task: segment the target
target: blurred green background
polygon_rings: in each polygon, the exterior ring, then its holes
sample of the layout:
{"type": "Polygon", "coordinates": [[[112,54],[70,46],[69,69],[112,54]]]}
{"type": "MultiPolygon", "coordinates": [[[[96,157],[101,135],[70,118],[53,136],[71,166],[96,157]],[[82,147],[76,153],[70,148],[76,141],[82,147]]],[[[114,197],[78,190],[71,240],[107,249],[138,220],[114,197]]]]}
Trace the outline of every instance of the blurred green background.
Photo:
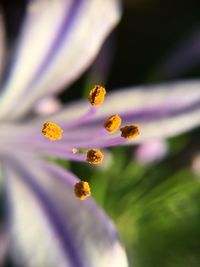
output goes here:
{"type": "MultiPolygon", "coordinates": [[[[147,164],[138,162],[134,156],[135,147],[122,147],[109,149],[111,161],[109,165],[101,168],[94,168],[84,164],[58,161],[63,165],[70,169],[80,177],[90,181],[94,198],[112,218],[118,229],[128,253],[130,266],[143,267],[200,267],[200,148],[200,130],[196,129],[189,133],[167,140],[168,152],[164,158],[147,164]]],[[[104,83],[109,90],[121,87],[142,84],[148,84],[186,78],[200,78],[200,54],[199,57],[199,64],[183,73],[172,77],[159,73],[159,66],[171,51],[187,39],[192,33],[200,31],[200,1],[175,0],[171,1],[157,0],[124,0],[123,5],[123,17],[119,26],[107,41],[108,51],[114,51],[110,58],[110,63],[104,83]]],[[[65,92],[60,95],[60,99],[64,102],[83,97],[88,88],[88,81],[92,68],[85,74],[72,86],[71,90],[65,92]],[[85,87],[85,91],[79,89],[85,87]]],[[[94,78],[98,80],[98,76],[94,78]]]]}

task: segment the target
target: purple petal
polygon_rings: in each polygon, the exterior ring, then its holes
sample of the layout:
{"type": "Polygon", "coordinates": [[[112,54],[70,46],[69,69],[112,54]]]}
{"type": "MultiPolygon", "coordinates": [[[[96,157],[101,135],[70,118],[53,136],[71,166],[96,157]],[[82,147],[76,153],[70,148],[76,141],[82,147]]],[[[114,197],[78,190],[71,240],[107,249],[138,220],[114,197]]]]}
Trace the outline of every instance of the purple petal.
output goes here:
{"type": "Polygon", "coordinates": [[[73,82],[89,65],[95,57],[105,38],[116,24],[119,19],[120,12],[118,0],[109,0],[105,1],[99,0],[61,0],[45,1],[35,0],[30,2],[23,28],[19,41],[13,66],[11,72],[5,85],[5,94],[2,96],[0,117],[6,116],[9,117],[18,117],[31,108],[31,105],[38,99],[44,95],[54,93],[73,82]]]}
{"type": "MultiPolygon", "coordinates": [[[[94,139],[91,139],[91,133],[94,131],[99,132],[102,128],[102,124],[109,115],[118,114],[122,117],[123,124],[128,124],[135,123],[139,125],[141,129],[141,135],[132,142],[140,142],[146,140],[157,138],[163,138],[176,135],[187,131],[200,125],[200,81],[182,81],[180,82],[168,83],[159,85],[143,86],[128,89],[122,89],[115,92],[111,92],[107,97],[105,102],[99,110],[97,114],[86,123],[79,123],[79,127],[71,130],[75,132],[85,133],[85,139],[84,141],[89,143],[94,139]]],[[[82,103],[78,102],[71,105],[62,111],[51,117],[50,119],[59,123],[66,122],[71,119],[73,120],[85,112],[87,108],[87,103],[82,103]]],[[[104,135],[102,138],[97,137],[101,145],[103,140],[107,140],[109,137],[104,135]]],[[[109,136],[112,138],[119,135],[119,131],[115,134],[109,136]]]]}
{"type": "Polygon", "coordinates": [[[161,160],[167,154],[168,148],[167,142],[164,140],[151,140],[151,141],[141,144],[136,148],[134,155],[134,159],[136,159],[139,163],[144,164],[150,163],[161,160]]]}
{"type": "MultiPolygon", "coordinates": [[[[5,36],[4,27],[2,15],[0,12],[0,81],[1,79],[4,66],[5,49],[5,36]]],[[[1,81],[0,84],[1,86],[1,81]]],[[[0,90],[1,92],[1,87],[0,90]]]]}
{"type": "Polygon", "coordinates": [[[41,115],[47,115],[52,114],[61,110],[62,106],[61,102],[55,97],[46,97],[39,100],[34,107],[34,110],[36,114],[40,116],[41,115]]]}
{"type": "Polygon", "coordinates": [[[24,162],[11,160],[4,170],[6,175],[8,202],[10,209],[10,218],[11,235],[13,247],[13,254],[19,266],[34,267],[52,266],[67,267],[108,267],[126,267],[127,263],[124,251],[121,246],[115,229],[112,223],[91,199],[82,202],[75,197],[73,191],[73,186],[77,180],[72,174],[56,166],[44,162],[28,161],[24,159],[24,162]]]}

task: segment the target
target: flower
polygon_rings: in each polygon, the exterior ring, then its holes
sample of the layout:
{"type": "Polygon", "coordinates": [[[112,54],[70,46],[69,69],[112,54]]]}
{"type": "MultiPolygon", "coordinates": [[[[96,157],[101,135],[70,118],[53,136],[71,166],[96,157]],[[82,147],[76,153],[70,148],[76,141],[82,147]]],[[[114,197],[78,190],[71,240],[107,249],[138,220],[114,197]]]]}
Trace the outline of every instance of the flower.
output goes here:
{"type": "Polygon", "coordinates": [[[153,140],[151,141],[142,143],[142,144],[137,147],[135,152],[134,157],[138,162],[142,164],[146,164],[161,160],[164,156],[165,157],[168,151],[168,145],[166,141],[164,140],[153,140]]]}
{"type": "MultiPolygon", "coordinates": [[[[103,5],[101,0],[78,0],[74,1],[62,0],[34,0],[29,2],[21,32],[17,43],[12,62],[7,71],[8,75],[3,77],[4,82],[0,90],[1,95],[0,99],[1,105],[0,112],[1,138],[0,159],[7,200],[8,222],[10,246],[14,260],[21,266],[102,266],[127,266],[126,256],[114,226],[111,221],[95,203],[91,198],[81,202],[74,194],[73,187],[80,180],[69,172],[49,163],[41,157],[40,149],[50,145],[50,150],[54,150],[55,141],[51,142],[40,134],[41,128],[46,119],[31,114],[40,101],[53,103],[51,95],[74,81],[91,63],[98,51],[103,41],[119,19],[120,13],[119,5],[117,0],[104,1],[103,5]],[[39,117],[43,122],[32,122],[39,117]]],[[[0,38],[1,42],[0,49],[1,63],[5,54],[3,47],[4,38],[0,38]]],[[[4,35],[3,22],[1,18],[0,29],[0,37],[4,35]]],[[[61,137],[62,131],[57,127],[57,137],[61,137]]],[[[66,155],[73,155],[66,146],[66,155]]],[[[46,124],[46,128],[55,126],[55,124],[46,124]]],[[[61,107],[57,104],[53,106],[58,110],[61,107]]],[[[57,145],[61,145],[58,141],[57,145]]]]}
{"type": "MultiPolygon", "coordinates": [[[[90,192],[87,183],[82,187],[87,189],[87,199],[82,201],[74,195],[74,186],[81,181],[67,170],[61,168],[45,159],[50,156],[65,158],[71,160],[86,161],[86,156],[78,151],[82,149],[98,149],[118,145],[171,136],[198,126],[200,115],[200,94],[198,81],[184,82],[153,86],[147,89],[142,87],[121,90],[108,94],[101,107],[89,107],[88,101],[80,101],[63,107],[54,114],[40,116],[34,113],[34,106],[41,100],[48,98],[70,84],[84,71],[94,58],[103,40],[119,19],[120,12],[118,0],[78,0],[74,1],[60,0],[33,0],[29,2],[21,33],[19,37],[13,59],[0,90],[0,122],[1,126],[0,137],[0,157],[7,207],[10,248],[15,262],[22,266],[32,267],[57,266],[87,267],[92,266],[98,267],[127,266],[127,259],[115,228],[110,220],[89,196],[90,192]],[[135,139],[127,140],[121,137],[118,130],[111,134],[103,126],[108,117],[114,114],[119,114],[122,120],[122,126],[136,124],[141,128],[141,135],[135,139]],[[57,140],[52,141],[46,138],[40,133],[45,122],[51,122],[50,127],[60,126],[57,140]]],[[[3,37],[3,26],[1,22],[1,33],[3,37]]]]}

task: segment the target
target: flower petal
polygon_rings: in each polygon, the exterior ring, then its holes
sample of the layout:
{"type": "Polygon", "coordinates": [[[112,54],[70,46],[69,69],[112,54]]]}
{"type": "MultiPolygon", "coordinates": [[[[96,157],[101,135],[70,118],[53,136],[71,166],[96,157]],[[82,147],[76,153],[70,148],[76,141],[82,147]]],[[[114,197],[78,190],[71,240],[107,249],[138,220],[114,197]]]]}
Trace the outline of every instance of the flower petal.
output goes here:
{"type": "MultiPolygon", "coordinates": [[[[4,66],[5,48],[5,36],[4,27],[2,15],[0,12],[0,79],[1,79],[4,66]]],[[[1,87],[0,90],[1,92],[1,87]]]]}
{"type": "Polygon", "coordinates": [[[47,163],[40,163],[30,159],[30,163],[27,159],[22,162],[11,161],[9,165],[4,169],[6,175],[7,189],[10,211],[10,217],[11,235],[15,258],[19,266],[34,267],[52,266],[67,267],[113,267],[127,267],[127,261],[124,251],[121,246],[115,229],[110,221],[105,215],[100,208],[96,206],[92,199],[88,199],[83,202],[77,199],[73,193],[73,186],[77,180],[73,175],[58,167],[47,163]]]}
{"type": "Polygon", "coordinates": [[[134,152],[134,160],[136,160],[141,164],[146,164],[155,162],[160,160],[164,158],[166,155],[168,151],[168,145],[166,141],[164,140],[151,140],[151,141],[143,143],[138,146],[134,152]]]}
{"type": "MultiPolygon", "coordinates": [[[[107,117],[113,114],[119,114],[122,118],[123,124],[137,123],[141,129],[141,135],[132,142],[140,142],[146,140],[157,138],[163,138],[173,136],[189,130],[200,125],[200,81],[182,81],[158,85],[144,86],[140,86],[130,89],[122,89],[115,92],[111,92],[107,97],[105,102],[96,115],[90,119],[87,123],[82,124],[80,120],[80,126],[72,130],[75,137],[77,133],[81,131],[80,137],[84,132],[85,142],[92,145],[91,133],[94,131],[100,131],[103,123],[107,117]],[[91,137],[87,140],[87,135],[91,137]]],[[[87,104],[82,102],[74,103],[62,111],[49,118],[60,123],[76,119],[87,110],[87,104]]],[[[118,131],[116,134],[110,135],[112,137],[119,135],[118,131]]],[[[108,139],[107,135],[102,137],[108,139]]],[[[98,135],[101,145],[103,138],[101,141],[98,135]]]]}
{"type": "Polygon", "coordinates": [[[46,94],[54,93],[73,82],[89,65],[96,55],[104,39],[115,25],[119,19],[120,12],[118,0],[109,0],[105,1],[99,0],[54,0],[50,1],[44,0],[35,0],[30,2],[23,28],[19,41],[12,69],[4,88],[5,92],[0,102],[1,106],[0,117],[7,115],[7,117],[18,117],[28,110],[35,101],[46,94]]]}
{"type": "Polygon", "coordinates": [[[36,114],[40,116],[41,115],[47,115],[52,114],[60,110],[62,106],[61,102],[56,98],[54,97],[49,97],[51,96],[43,98],[36,103],[34,107],[34,110],[36,114]]]}

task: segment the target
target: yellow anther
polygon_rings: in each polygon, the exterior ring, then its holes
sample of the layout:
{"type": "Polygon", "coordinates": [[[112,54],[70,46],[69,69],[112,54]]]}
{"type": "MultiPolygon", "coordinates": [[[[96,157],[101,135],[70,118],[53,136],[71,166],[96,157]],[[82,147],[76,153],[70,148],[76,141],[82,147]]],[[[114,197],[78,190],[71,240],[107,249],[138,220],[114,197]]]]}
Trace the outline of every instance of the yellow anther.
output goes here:
{"type": "Polygon", "coordinates": [[[96,149],[92,149],[87,151],[87,156],[86,161],[91,164],[98,164],[102,163],[103,158],[104,156],[102,152],[100,150],[96,149]]]}
{"type": "Polygon", "coordinates": [[[54,123],[53,123],[49,121],[45,123],[44,123],[42,131],[41,131],[43,135],[47,138],[51,140],[57,140],[62,138],[62,134],[63,132],[62,128],[54,123]]]}
{"type": "Polygon", "coordinates": [[[111,133],[116,131],[119,127],[121,124],[121,119],[119,115],[114,115],[110,116],[104,123],[104,126],[107,131],[111,132],[111,133]]]}
{"type": "Polygon", "coordinates": [[[104,89],[103,87],[99,85],[95,85],[93,89],[89,92],[88,99],[88,100],[93,106],[97,106],[100,105],[104,102],[104,98],[106,93],[105,87],[104,89]]]}
{"type": "Polygon", "coordinates": [[[81,181],[77,183],[76,183],[74,187],[74,192],[77,197],[81,200],[84,200],[91,195],[90,187],[88,183],[89,182],[81,181]]]}
{"type": "Polygon", "coordinates": [[[139,127],[136,125],[128,125],[122,128],[120,128],[121,134],[121,136],[127,139],[131,139],[136,137],[140,134],[139,127]]]}

